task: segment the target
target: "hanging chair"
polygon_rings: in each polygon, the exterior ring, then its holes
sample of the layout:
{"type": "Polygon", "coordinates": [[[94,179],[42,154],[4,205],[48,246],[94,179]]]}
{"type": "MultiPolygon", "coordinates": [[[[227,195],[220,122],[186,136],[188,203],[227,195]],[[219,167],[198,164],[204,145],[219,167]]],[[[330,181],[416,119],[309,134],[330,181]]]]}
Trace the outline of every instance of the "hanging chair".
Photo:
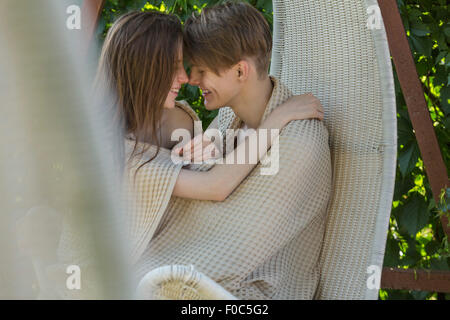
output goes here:
{"type": "Polygon", "coordinates": [[[325,124],[329,130],[334,180],[332,201],[329,209],[324,243],[320,259],[321,277],[317,294],[317,299],[378,299],[378,290],[366,285],[373,265],[381,274],[395,180],[397,143],[395,95],[389,49],[377,0],[351,1],[330,0],[320,1],[303,1],[274,1],[274,47],[272,59],[271,73],[280,78],[296,93],[313,92],[325,107],[325,124]],[[379,21],[370,20],[374,15],[379,21]]]}
{"type": "MultiPolygon", "coordinates": [[[[325,124],[329,131],[333,170],[333,194],[329,208],[324,242],[319,262],[321,275],[315,299],[377,299],[394,188],[396,164],[396,111],[394,85],[389,50],[381,14],[376,0],[343,1],[339,0],[296,0],[274,0],[273,46],[271,74],[279,78],[296,94],[311,92],[320,99],[325,109],[325,124]],[[379,280],[371,283],[371,279],[379,280]]],[[[163,298],[164,292],[170,291],[167,281],[160,281],[152,282],[152,288],[159,286],[158,293],[152,296],[154,299],[163,298]]],[[[159,279],[178,276],[170,272],[181,266],[165,269],[166,274],[159,279]]],[[[178,288],[188,285],[182,277],[178,277],[178,288]]],[[[169,286],[175,287],[173,280],[169,286]]],[[[172,292],[169,297],[176,298],[172,292]]]]}
{"type": "Polygon", "coordinates": [[[145,275],[139,282],[136,292],[136,297],[139,299],[154,300],[158,299],[171,300],[236,300],[238,299],[235,297],[211,279],[199,272],[192,266],[164,266],[153,270],[145,275]]]}

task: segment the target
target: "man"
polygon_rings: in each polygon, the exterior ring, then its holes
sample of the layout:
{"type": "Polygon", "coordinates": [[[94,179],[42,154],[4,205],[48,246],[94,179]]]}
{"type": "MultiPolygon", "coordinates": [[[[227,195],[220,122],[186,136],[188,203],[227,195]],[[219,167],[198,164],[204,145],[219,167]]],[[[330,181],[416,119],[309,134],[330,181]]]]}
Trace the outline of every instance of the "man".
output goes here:
{"type": "MultiPolygon", "coordinates": [[[[256,167],[228,198],[221,202],[192,200],[173,197],[150,243],[137,264],[137,274],[141,277],[154,268],[171,264],[191,264],[199,271],[216,281],[237,297],[243,299],[313,299],[320,276],[318,262],[324,233],[326,214],[332,183],[331,163],[327,129],[319,119],[291,121],[280,133],[278,153],[279,161],[278,172],[272,175],[260,175],[261,163],[256,167]]],[[[215,7],[203,9],[200,15],[189,18],[185,25],[185,53],[193,65],[189,83],[199,86],[203,92],[206,108],[210,110],[219,109],[219,114],[210,126],[225,134],[227,129],[256,128],[267,115],[293,94],[277,79],[267,74],[271,54],[272,42],[269,26],[262,15],[250,5],[243,3],[226,3],[215,7]]],[[[304,99],[315,99],[311,94],[304,99]]],[[[200,165],[199,170],[206,169],[200,165]]]]}

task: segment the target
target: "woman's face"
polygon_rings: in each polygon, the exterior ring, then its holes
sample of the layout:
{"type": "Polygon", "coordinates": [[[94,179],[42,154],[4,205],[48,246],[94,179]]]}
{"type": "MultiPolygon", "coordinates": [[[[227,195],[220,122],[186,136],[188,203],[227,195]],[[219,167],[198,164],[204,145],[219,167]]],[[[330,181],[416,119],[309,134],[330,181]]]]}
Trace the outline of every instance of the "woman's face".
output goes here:
{"type": "Polygon", "coordinates": [[[178,59],[176,63],[176,68],[174,80],[172,84],[171,88],[167,96],[164,104],[164,108],[169,108],[167,109],[174,108],[175,106],[175,100],[178,95],[178,91],[180,90],[182,84],[187,83],[189,79],[184,68],[183,62],[183,58],[182,49],[180,49],[179,52],[178,59]]]}

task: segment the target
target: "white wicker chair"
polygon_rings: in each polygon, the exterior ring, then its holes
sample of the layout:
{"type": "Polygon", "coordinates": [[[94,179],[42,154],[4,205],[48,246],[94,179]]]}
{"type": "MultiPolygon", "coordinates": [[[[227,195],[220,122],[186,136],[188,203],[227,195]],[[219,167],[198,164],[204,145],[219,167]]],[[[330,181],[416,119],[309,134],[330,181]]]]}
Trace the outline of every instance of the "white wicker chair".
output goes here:
{"type": "MultiPolygon", "coordinates": [[[[289,86],[295,94],[311,92],[319,98],[325,109],[325,122],[330,134],[334,181],[334,192],[328,212],[329,216],[324,243],[320,259],[321,278],[315,299],[378,299],[378,290],[367,286],[368,270],[378,270],[381,275],[395,179],[397,145],[396,140],[396,111],[394,85],[389,50],[382,18],[376,0],[356,0],[352,1],[332,0],[274,0],[274,45],[272,57],[271,72],[289,86]]],[[[160,282],[161,292],[168,290],[165,282],[160,282]]],[[[171,268],[165,268],[166,272],[170,272],[171,268]]]]}
{"type": "Polygon", "coordinates": [[[153,300],[157,299],[168,300],[234,300],[238,299],[235,297],[211,279],[194,269],[192,265],[190,267],[178,265],[176,266],[166,266],[155,269],[146,274],[139,283],[136,292],[136,298],[140,299],[153,300]]]}

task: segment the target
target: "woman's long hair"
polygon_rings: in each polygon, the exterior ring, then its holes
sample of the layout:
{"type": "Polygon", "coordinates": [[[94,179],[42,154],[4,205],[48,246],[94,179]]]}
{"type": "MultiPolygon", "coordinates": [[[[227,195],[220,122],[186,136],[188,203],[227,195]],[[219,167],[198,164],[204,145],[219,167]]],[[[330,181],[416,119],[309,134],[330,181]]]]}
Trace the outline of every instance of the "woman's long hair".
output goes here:
{"type": "MultiPolygon", "coordinates": [[[[135,145],[127,161],[131,161],[136,156],[148,150],[148,146],[136,152],[138,144],[151,134],[151,139],[157,147],[157,151],[153,157],[139,166],[135,173],[144,165],[154,159],[160,150],[160,142],[157,134],[163,113],[163,106],[172,85],[176,71],[176,62],[183,43],[182,25],[176,16],[157,12],[146,12],[134,11],[125,14],[118,18],[109,30],[103,45],[94,86],[96,93],[108,98],[103,100],[104,106],[112,109],[113,118],[110,124],[122,129],[122,133],[134,135],[135,145]]],[[[119,142],[122,159],[124,159],[124,136],[119,142]]]]}

